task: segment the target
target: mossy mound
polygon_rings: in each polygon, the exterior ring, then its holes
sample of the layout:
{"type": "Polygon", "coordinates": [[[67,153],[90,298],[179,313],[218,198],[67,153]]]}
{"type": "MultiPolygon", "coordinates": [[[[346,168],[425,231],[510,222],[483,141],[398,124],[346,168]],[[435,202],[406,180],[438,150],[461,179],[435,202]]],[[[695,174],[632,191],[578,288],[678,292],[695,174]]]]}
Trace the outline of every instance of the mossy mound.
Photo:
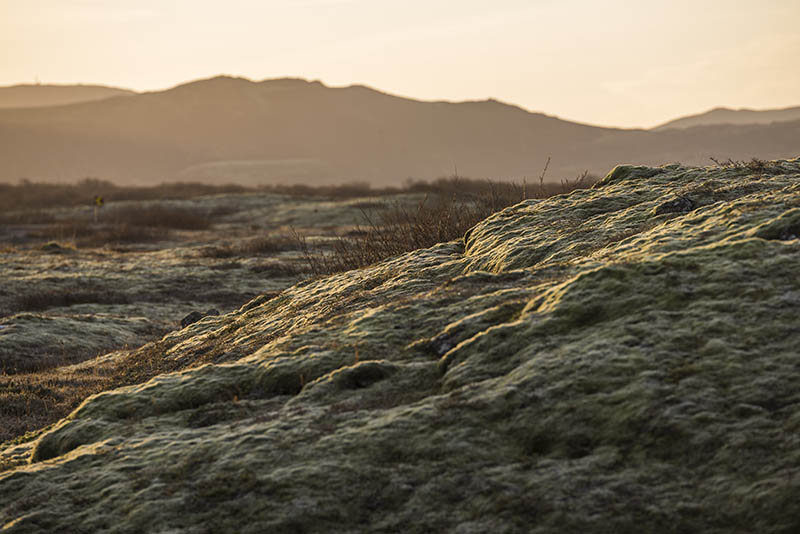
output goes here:
{"type": "MultiPolygon", "coordinates": [[[[791,533],[800,531],[800,360],[798,356],[800,159],[746,168],[618,167],[592,189],[510,207],[475,226],[463,239],[401,256],[368,268],[297,285],[270,299],[257,299],[235,313],[209,318],[167,335],[158,345],[170,359],[213,350],[218,362],[92,397],[27,447],[29,462],[0,474],[0,524],[11,532],[64,531],[152,532],[729,532],[791,533]]],[[[24,452],[19,445],[0,456],[18,464],[24,452]]]]}

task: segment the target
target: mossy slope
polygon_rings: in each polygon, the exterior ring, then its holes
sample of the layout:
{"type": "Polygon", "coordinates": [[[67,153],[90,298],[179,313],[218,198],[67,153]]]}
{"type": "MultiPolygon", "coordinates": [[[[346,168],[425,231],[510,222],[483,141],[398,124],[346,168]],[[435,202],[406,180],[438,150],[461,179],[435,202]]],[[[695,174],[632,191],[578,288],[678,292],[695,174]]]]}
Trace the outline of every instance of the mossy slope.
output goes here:
{"type": "MultiPolygon", "coordinates": [[[[413,252],[372,267],[294,286],[272,300],[258,299],[234,313],[204,320],[165,337],[159,345],[171,359],[213,349],[220,362],[92,397],[29,447],[30,462],[0,474],[0,524],[11,532],[60,531],[165,532],[800,532],[800,402],[797,316],[800,309],[800,159],[747,168],[618,167],[593,189],[510,207],[474,227],[463,240],[413,252]]],[[[22,446],[7,450],[1,458],[19,464],[22,446]]]]}

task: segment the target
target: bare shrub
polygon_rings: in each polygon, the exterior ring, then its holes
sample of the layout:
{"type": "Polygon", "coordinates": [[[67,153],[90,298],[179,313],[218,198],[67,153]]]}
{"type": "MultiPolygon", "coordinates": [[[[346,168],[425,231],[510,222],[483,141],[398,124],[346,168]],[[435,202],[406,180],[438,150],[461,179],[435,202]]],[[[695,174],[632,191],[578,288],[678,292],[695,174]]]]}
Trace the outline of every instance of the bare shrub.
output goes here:
{"type": "Polygon", "coordinates": [[[775,163],[754,158],[748,161],[737,161],[730,158],[724,161],[721,161],[713,157],[708,158],[721,168],[739,169],[761,174],[779,174],[784,171],[775,163]]]}
{"type": "MultiPolygon", "coordinates": [[[[377,213],[362,212],[366,224],[335,240],[330,253],[319,251],[311,253],[305,241],[301,240],[300,247],[312,273],[321,275],[363,267],[408,251],[427,247],[462,236],[474,224],[492,212],[493,207],[489,204],[459,200],[451,196],[426,197],[412,210],[400,203],[392,204],[377,213]]],[[[500,208],[495,204],[495,211],[500,208]]]]}
{"type": "MultiPolygon", "coordinates": [[[[294,238],[305,259],[310,271],[315,275],[324,275],[363,267],[406,252],[461,238],[474,225],[494,213],[528,198],[542,198],[591,186],[598,179],[585,172],[574,180],[564,180],[559,184],[544,184],[544,171],[541,176],[537,195],[530,195],[525,184],[521,185],[515,183],[467,180],[458,177],[444,178],[433,183],[439,187],[433,194],[429,194],[412,210],[399,203],[385,205],[379,210],[361,210],[365,224],[336,239],[328,253],[318,248],[312,250],[304,238],[295,233],[294,238]]],[[[424,190],[432,185],[411,183],[406,188],[410,191],[424,190]]]]}

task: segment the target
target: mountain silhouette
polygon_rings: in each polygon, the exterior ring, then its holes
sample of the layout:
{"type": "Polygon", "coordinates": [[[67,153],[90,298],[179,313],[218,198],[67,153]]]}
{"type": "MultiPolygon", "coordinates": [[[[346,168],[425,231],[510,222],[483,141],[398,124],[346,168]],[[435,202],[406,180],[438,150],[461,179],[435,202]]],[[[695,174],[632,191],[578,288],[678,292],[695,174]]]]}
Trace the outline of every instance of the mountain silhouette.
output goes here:
{"type": "Polygon", "coordinates": [[[64,105],[82,102],[101,100],[106,98],[136,94],[132,91],[125,89],[96,85],[64,85],[23,84],[11,86],[0,87],[0,108],[13,108],[36,107],[64,105]]]}
{"type": "Polygon", "coordinates": [[[800,121],[800,106],[780,109],[762,110],[740,109],[736,110],[722,107],[716,108],[704,113],[680,118],[671,121],[652,129],[656,131],[661,131],[672,128],[678,128],[683,129],[695,126],[711,125],[754,124],[767,124],[775,122],[800,121]]]}
{"type": "Polygon", "coordinates": [[[709,163],[708,157],[741,159],[790,157],[800,151],[800,121],[766,125],[712,126],[659,132],[603,128],[566,121],[493,100],[454,103],[421,101],[393,96],[364,86],[328,87],[319,82],[296,79],[277,79],[254,82],[243,78],[219,77],[184,84],[168,90],[46,108],[0,109],[0,180],[13,181],[22,178],[64,181],[90,176],[122,182],[148,183],[173,180],[249,183],[327,183],[364,180],[377,185],[396,185],[408,178],[428,179],[450,174],[497,179],[537,179],[547,158],[551,158],[547,179],[573,178],[584,170],[601,175],[620,161],[648,165],[681,161],[688,164],[709,163]]]}

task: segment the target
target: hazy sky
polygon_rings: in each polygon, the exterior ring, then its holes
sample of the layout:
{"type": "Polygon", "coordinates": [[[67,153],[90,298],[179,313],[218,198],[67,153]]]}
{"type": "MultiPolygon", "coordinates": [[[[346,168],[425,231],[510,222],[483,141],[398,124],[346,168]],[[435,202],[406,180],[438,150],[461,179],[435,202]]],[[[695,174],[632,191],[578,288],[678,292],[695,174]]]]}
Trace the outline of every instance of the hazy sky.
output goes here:
{"type": "Polygon", "coordinates": [[[395,94],[423,99],[465,100],[491,97],[568,119],[603,125],[649,127],[679,116],[704,111],[714,106],[770,108],[800,105],[800,0],[403,0],[260,0],[0,0],[0,85],[23,83],[98,83],[144,90],[162,89],[193,79],[225,73],[259,79],[290,76],[318,79],[329,85],[365,84],[395,94]]]}

